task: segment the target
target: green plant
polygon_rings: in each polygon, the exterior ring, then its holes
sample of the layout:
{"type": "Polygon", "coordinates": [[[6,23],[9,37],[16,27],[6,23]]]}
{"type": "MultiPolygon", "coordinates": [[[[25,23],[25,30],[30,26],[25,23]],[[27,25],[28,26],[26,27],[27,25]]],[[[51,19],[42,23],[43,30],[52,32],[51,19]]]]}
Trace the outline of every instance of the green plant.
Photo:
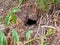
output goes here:
{"type": "Polygon", "coordinates": [[[16,23],[17,18],[14,13],[16,13],[20,11],[21,10],[17,7],[16,7],[12,9],[11,9],[9,14],[6,16],[5,20],[5,24],[8,26],[11,20],[12,20],[12,21],[15,25],[16,23]]]}
{"type": "Polygon", "coordinates": [[[46,0],[41,0],[37,0],[38,4],[42,10],[47,12],[49,7],[49,5],[47,4],[49,2],[46,0]],[[46,3],[45,1],[46,1],[48,2],[46,3]]]}
{"type": "Polygon", "coordinates": [[[10,13],[16,13],[20,11],[21,11],[18,7],[14,7],[14,8],[10,10],[10,13]]]}
{"type": "Polygon", "coordinates": [[[8,25],[9,25],[11,19],[11,15],[7,15],[5,19],[5,24],[8,25]]]}
{"type": "Polygon", "coordinates": [[[15,25],[17,18],[13,13],[10,13],[10,14],[6,16],[5,20],[5,24],[8,26],[11,20],[12,20],[12,21],[15,25]]]}
{"type": "Polygon", "coordinates": [[[40,37],[41,39],[41,43],[38,45],[47,45],[47,44],[44,39],[47,37],[45,36],[50,36],[56,32],[52,29],[50,27],[45,35],[40,37]]]}
{"type": "Polygon", "coordinates": [[[44,35],[40,36],[41,42],[41,43],[38,44],[40,45],[47,45],[47,43],[45,41],[46,36],[42,36],[44,35]]]}
{"type": "Polygon", "coordinates": [[[55,4],[56,4],[60,3],[60,0],[37,0],[37,2],[39,6],[43,11],[48,12],[49,10],[50,5],[55,4]]]}
{"type": "Polygon", "coordinates": [[[18,0],[19,3],[22,4],[24,0],[18,0]]]}
{"type": "Polygon", "coordinates": [[[16,44],[17,44],[18,41],[19,43],[19,37],[18,32],[14,29],[12,33],[13,38],[16,44]]]}
{"type": "MultiPolygon", "coordinates": [[[[32,33],[34,32],[31,30],[29,30],[26,34],[26,40],[29,41],[32,33]]],[[[27,44],[30,45],[30,43],[27,44]]]]}
{"type": "Polygon", "coordinates": [[[8,42],[6,37],[3,32],[4,31],[0,31],[0,45],[8,45],[8,42]]]}
{"type": "Polygon", "coordinates": [[[26,39],[27,41],[30,40],[31,34],[34,32],[31,30],[27,32],[26,35],[26,39]]]}
{"type": "Polygon", "coordinates": [[[23,1],[24,0],[17,0],[19,1],[19,5],[18,6],[13,8],[14,9],[11,9],[9,14],[6,16],[5,20],[5,24],[8,26],[11,20],[12,20],[13,23],[16,24],[17,16],[16,18],[15,13],[19,12],[20,11],[21,11],[19,7],[21,3],[22,5],[23,1]]]}
{"type": "Polygon", "coordinates": [[[54,30],[50,28],[50,30],[49,28],[46,34],[46,36],[49,36],[55,33],[55,31],[54,30]]]}

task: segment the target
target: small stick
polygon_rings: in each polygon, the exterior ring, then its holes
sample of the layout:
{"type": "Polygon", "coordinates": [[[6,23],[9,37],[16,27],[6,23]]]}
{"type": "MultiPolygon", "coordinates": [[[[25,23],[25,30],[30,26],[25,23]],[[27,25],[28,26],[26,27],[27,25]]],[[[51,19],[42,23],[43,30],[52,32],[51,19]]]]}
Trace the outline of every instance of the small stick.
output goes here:
{"type": "Polygon", "coordinates": [[[56,27],[44,25],[43,25],[40,27],[44,27],[56,29],[56,27]]]}

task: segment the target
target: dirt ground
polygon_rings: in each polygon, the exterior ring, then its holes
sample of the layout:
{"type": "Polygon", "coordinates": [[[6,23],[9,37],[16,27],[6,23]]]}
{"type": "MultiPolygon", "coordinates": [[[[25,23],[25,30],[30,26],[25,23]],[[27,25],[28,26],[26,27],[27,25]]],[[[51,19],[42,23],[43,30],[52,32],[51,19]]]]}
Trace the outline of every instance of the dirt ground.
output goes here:
{"type": "MultiPolygon", "coordinates": [[[[17,17],[17,21],[16,25],[13,26],[13,24],[10,24],[10,26],[7,30],[7,28],[5,28],[4,23],[5,18],[9,12],[11,8],[12,9],[14,7],[18,6],[18,1],[16,0],[0,0],[0,16],[2,16],[2,18],[0,22],[0,29],[4,29],[3,30],[7,37],[9,44],[10,45],[14,45],[14,43],[13,39],[11,35],[12,33],[12,29],[16,29],[18,32],[21,38],[20,42],[22,42],[26,41],[25,35],[27,31],[32,30],[33,30],[33,35],[32,33],[31,39],[33,39],[35,37],[39,37],[41,35],[45,35],[46,31],[50,28],[54,28],[52,29],[56,30],[56,33],[53,35],[49,37],[47,37],[46,41],[48,44],[49,45],[60,45],[60,4],[54,5],[56,6],[53,5],[47,14],[46,12],[45,12],[41,10],[37,4],[36,0],[24,0],[24,2],[21,6],[23,7],[20,8],[21,10],[22,11],[15,14],[17,17]]],[[[36,41],[31,41],[31,45],[38,45],[40,42],[40,40],[34,40],[36,41]]],[[[22,45],[21,43],[20,45],[22,45]]],[[[26,43],[26,45],[27,45],[27,44],[26,43]]]]}

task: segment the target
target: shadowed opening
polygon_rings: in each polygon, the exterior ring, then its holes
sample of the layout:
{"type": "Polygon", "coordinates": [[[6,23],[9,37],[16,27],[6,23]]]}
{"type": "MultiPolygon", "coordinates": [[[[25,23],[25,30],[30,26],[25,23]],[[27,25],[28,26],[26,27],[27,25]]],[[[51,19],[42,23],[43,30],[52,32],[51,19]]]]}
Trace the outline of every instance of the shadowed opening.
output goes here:
{"type": "Polygon", "coordinates": [[[35,25],[37,21],[37,20],[28,19],[26,23],[26,25],[30,25],[28,26],[35,25]]]}

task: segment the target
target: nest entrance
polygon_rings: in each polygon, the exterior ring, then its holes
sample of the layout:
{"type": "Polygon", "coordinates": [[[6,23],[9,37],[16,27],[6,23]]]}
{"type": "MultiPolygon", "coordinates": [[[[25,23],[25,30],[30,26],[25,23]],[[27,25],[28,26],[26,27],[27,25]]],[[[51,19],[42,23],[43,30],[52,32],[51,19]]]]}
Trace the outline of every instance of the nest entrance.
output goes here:
{"type": "Polygon", "coordinates": [[[28,19],[26,23],[26,25],[30,26],[33,25],[37,24],[37,20],[28,19]]]}

